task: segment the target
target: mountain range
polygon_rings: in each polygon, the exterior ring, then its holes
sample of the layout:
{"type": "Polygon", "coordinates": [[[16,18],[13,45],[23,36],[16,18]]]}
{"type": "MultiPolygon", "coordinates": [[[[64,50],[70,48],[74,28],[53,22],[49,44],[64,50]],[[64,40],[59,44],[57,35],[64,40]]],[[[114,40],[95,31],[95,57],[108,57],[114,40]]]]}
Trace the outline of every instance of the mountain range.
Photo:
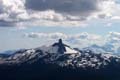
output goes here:
{"type": "MultiPolygon", "coordinates": [[[[90,48],[86,48],[82,50],[81,50],[78,48],[73,48],[63,43],[61,39],[58,42],[53,44],[49,46],[42,46],[37,48],[27,49],[23,49],[15,51],[11,54],[0,54],[0,73],[1,77],[0,79],[5,80],[11,79],[12,80],[54,80],[68,80],[66,79],[73,80],[120,80],[120,56],[114,54],[108,53],[102,51],[98,53],[97,51],[98,50],[94,51],[90,48]]],[[[95,48],[99,48],[99,47],[95,45],[91,47],[95,50],[95,48]]]]}

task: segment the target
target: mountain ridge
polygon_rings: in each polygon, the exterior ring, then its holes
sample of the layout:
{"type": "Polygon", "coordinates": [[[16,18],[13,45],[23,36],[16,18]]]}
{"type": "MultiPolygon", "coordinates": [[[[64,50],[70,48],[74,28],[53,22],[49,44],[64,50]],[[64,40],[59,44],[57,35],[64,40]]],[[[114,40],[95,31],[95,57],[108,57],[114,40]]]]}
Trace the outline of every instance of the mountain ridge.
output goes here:
{"type": "Polygon", "coordinates": [[[73,79],[79,80],[81,78],[86,80],[90,79],[95,80],[103,79],[102,80],[110,79],[109,80],[118,78],[118,80],[120,79],[119,74],[120,76],[120,58],[119,56],[108,53],[109,54],[99,53],[95,53],[91,50],[80,50],[72,48],[63,43],[60,39],[59,42],[55,43],[54,46],[52,45],[46,47],[42,47],[31,49],[27,49],[19,50],[9,56],[6,57],[2,56],[0,58],[0,74],[3,75],[2,77],[4,80],[7,80],[9,78],[14,80],[17,78],[24,79],[33,80],[37,78],[39,79],[42,78],[45,80],[49,80],[53,79],[53,80],[57,77],[54,76],[58,76],[57,80],[66,79],[74,80],[73,79]],[[9,77],[6,79],[6,77],[3,77],[5,75],[6,75],[9,77]],[[68,77],[69,74],[70,77],[68,77]],[[65,74],[66,76],[64,76],[65,74]]]}

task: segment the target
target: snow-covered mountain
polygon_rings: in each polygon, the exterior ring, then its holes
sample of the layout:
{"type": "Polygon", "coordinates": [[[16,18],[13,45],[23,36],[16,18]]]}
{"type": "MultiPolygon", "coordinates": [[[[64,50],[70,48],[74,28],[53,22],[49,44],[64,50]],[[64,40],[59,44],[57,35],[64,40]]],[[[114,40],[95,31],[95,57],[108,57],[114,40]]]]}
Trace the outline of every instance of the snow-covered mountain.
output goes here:
{"type": "MultiPolygon", "coordinates": [[[[88,49],[78,50],[80,49],[74,49],[67,45],[63,43],[62,42],[61,38],[58,43],[54,43],[53,45],[47,46],[42,46],[38,48],[32,49],[24,49],[16,51],[13,55],[12,53],[11,55],[6,57],[2,56],[0,58],[0,64],[12,65],[15,64],[29,63],[31,64],[39,60],[39,59],[43,59],[41,60],[46,63],[55,64],[61,66],[61,67],[70,66],[73,68],[77,67],[84,68],[89,67],[93,68],[98,69],[102,67],[104,67],[114,62],[115,63],[120,63],[120,57],[115,55],[109,54],[111,53],[96,53],[92,50],[88,49]]],[[[101,49],[101,47],[93,46],[94,51],[96,47],[101,49]]],[[[105,52],[103,51],[101,50],[101,52],[105,52]]],[[[97,52],[97,50],[95,51],[97,52]]]]}
{"type": "Polygon", "coordinates": [[[95,44],[89,45],[87,47],[83,47],[83,49],[88,49],[94,51],[96,53],[111,53],[115,54],[120,55],[120,33],[116,32],[111,32],[106,36],[104,36],[106,37],[101,40],[102,42],[101,43],[102,45],[94,43],[95,44]]]}
{"type": "MultiPolygon", "coordinates": [[[[106,44],[102,46],[100,46],[95,44],[87,47],[81,48],[84,50],[91,50],[95,53],[110,53],[118,55],[120,55],[120,46],[117,46],[113,44],[106,44]]],[[[119,44],[118,43],[118,45],[119,45],[119,44]]]]}
{"type": "MultiPolygon", "coordinates": [[[[90,79],[93,80],[97,80],[101,79],[106,78],[105,80],[109,78],[109,80],[113,80],[117,78],[117,80],[119,80],[120,78],[119,76],[120,72],[120,58],[118,55],[114,55],[109,53],[96,53],[92,50],[88,49],[79,50],[78,48],[72,48],[69,46],[63,43],[61,39],[60,38],[59,42],[52,44],[54,45],[46,46],[42,46],[37,48],[29,49],[23,49],[15,51],[13,54],[8,54],[10,55],[4,54],[6,55],[1,54],[0,57],[0,74],[4,80],[12,79],[13,80],[20,80],[22,79],[35,80],[36,78],[41,79],[41,78],[45,80],[56,80],[56,76],[57,76],[57,80],[68,80],[66,79],[72,80],[76,79],[77,80],[82,79],[86,80],[90,79]],[[8,77],[5,76],[7,75],[8,77]]],[[[92,47],[97,48],[99,48],[100,47],[94,46],[92,47]]]]}

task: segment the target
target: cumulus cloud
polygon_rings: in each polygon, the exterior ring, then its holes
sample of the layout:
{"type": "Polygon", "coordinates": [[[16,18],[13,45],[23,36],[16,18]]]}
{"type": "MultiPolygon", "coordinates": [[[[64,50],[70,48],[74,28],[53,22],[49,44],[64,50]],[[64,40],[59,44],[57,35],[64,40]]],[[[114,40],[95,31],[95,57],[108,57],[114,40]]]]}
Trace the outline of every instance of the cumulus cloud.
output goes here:
{"type": "MultiPolygon", "coordinates": [[[[49,41],[53,41],[54,42],[59,39],[60,39],[60,38],[64,40],[64,42],[69,44],[73,46],[74,47],[82,48],[96,46],[98,46],[100,50],[102,49],[108,51],[106,52],[113,51],[119,51],[120,47],[120,33],[118,32],[110,32],[107,34],[103,36],[94,34],[90,34],[86,32],[77,34],[73,34],[69,35],[71,34],[57,33],[59,32],[55,33],[37,33],[31,32],[33,33],[26,33],[24,37],[35,39],[37,38],[38,39],[42,39],[47,42],[49,41]]],[[[118,53],[120,52],[115,52],[118,53]]],[[[94,47],[96,48],[98,47],[94,47]]]]}
{"type": "Polygon", "coordinates": [[[112,16],[113,11],[119,7],[118,5],[116,6],[117,2],[116,4],[115,0],[0,0],[0,24],[1,26],[18,25],[19,27],[19,23],[24,25],[25,23],[26,25],[32,22],[33,23],[29,25],[35,24],[40,25],[60,25],[68,25],[68,26],[72,25],[78,26],[82,24],[82,25],[86,24],[86,21],[91,19],[92,18],[104,18],[112,16]]]}
{"type": "Polygon", "coordinates": [[[117,44],[120,43],[120,33],[118,32],[109,32],[109,35],[107,37],[107,42],[112,43],[112,44],[117,43],[117,44]]]}
{"type": "Polygon", "coordinates": [[[31,32],[33,33],[27,33],[26,32],[25,37],[34,38],[32,39],[37,38],[41,39],[39,38],[46,40],[54,40],[52,41],[56,40],[60,39],[60,38],[69,43],[75,45],[73,46],[78,46],[79,45],[80,47],[80,44],[82,48],[83,47],[87,46],[91,44],[102,44],[99,42],[103,39],[102,38],[100,35],[92,34],[88,34],[87,32],[76,34],[70,35],[62,33],[57,33],[59,32],[53,33],[37,33],[31,32]]]}
{"type": "Polygon", "coordinates": [[[55,33],[39,33],[34,32],[30,33],[26,33],[25,36],[32,38],[42,38],[55,39],[60,39],[58,38],[67,39],[71,39],[72,38],[77,39],[81,39],[86,40],[84,39],[91,40],[97,40],[101,38],[99,35],[92,34],[88,34],[87,32],[77,34],[69,35],[62,33],[57,32],[55,33]]]}
{"type": "Polygon", "coordinates": [[[28,33],[30,34],[26,33],[25,36],[32,38],[42,38],[55,39],[63,38],[64,39],[68,38],[68,36],[66,34],[60,33],[55,32],[57,33],[37,33],[31,32],[33,33],[28,33]]]}
{"type": "Polygon", "coordinates": [[[17,24],[16,23],[26,19],[28,15],[27,14],[26,10],[25,9],[25,5],[24,7],[25,2],[22,0],[0,0],[0,25],[3,26],[9,26],[17,24]]]}

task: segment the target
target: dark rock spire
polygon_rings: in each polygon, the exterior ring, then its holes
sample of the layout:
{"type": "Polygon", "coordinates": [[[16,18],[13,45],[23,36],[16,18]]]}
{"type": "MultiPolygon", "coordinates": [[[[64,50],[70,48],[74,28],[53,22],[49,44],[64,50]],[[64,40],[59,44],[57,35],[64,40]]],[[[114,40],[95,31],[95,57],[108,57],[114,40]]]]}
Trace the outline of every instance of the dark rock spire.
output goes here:
{"type": "Polygon", "coordinates": [[[62,54],[67,51],[66,50],[65,46],[62,41],[62,39],[59,39],[59,42],[52,45],[54,46],[58,46],[58,53],[62,54]]]}

